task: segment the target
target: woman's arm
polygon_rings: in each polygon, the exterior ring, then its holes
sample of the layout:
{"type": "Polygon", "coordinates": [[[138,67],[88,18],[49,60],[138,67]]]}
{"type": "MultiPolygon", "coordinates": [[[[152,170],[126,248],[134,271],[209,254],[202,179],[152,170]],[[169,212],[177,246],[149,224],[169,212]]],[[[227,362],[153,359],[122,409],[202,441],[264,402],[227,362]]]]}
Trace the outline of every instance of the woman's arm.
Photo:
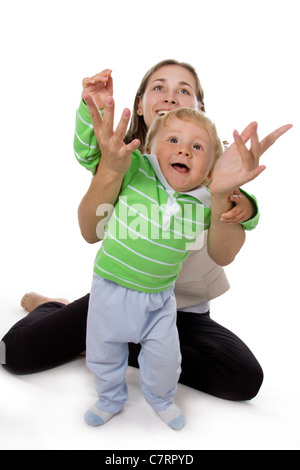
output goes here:
{"type": "MultiPolygon", "coordinates": [[[[233,203],[233,207],[228,211],[222,215],[222,221],[226,223],[233,224],[240,223],[246,231],[256,229],[260,217],[258,205],[255,197],[249,194],[245,191],[239,189],[231,195],[230,199],[233,203]]],[[[261,155],[284,133],[291,127],[289,124],[288,126],[284,126],[272,132],[260,142],[261,155]]],[[[245,135],[241,134],[244,138],[245,135]]]]}
{"type": "MultiPolygon", "coordinates": [[[[95,136],[91,119],[88,109],[83,99],[82,98],[76,114],[75,128],[74,143],[73,142],[75,157],[79,163],[94,174],[99,163],[101,154],[96,136],[95,136]]],[[[84,78],[82,82],[83,90],[82,95],[89,94],[93,99],[99,110],[103,110],[105,105],[106,98],[113,95],[113,82],[110,69],[106,69],[91,78],[84,78]]]]}
{"type": "Polygon", "coordinates": [[[211,194],[211,222],[208,235],[208,242],[207,244],[209,256],[220,266],[224,266],[228,265],[233,261],[245,242],[245,232],[241,224],[228,224],[221,221],[222,214],[228,211],[232,206],[228,197],[215,194],[211,194]]]}
{"type": "Polygon", "coordinates": [[[113,131],[114,109],[114,102],[112,97],[107,97],[104,110],[104,117],[102,118],[99,110],[93,98],[88,94],[84,94],[83,97],[88,107],[94,127],[94,132],[101,149],[102,155],[98,167],[87,192],[80,203],[78,211],[78,216],[81,232],[85,240],[89,243],[95,243],[99,241],[99,234],[97,234],[97,225],[107,214],[108,207],[112,210],[119,194],[123,179],[131,164],[131,153],[139,147],[140,143],[137,139],[127,145],[123,143],[130,117],[130,111],[125,109],[115,132],[113,131]]]}
{"type": "Polygon", "coordinates": [[[80,203],[78,210],[78,219],[82,237],[90,244],[96,243],[103,238],[103,234],[99,234],[97,231],[97,227],[100,221],[105,217],[110,217],[113,211],[114,205],[118,197],[122,183],[123,176],[108,169],[101,168],[100,163],[95,175],[94,175],[89,188],[80,203]],[[96,215],[100,213],[102,215],[96,215]]]}
{"type": "Polygon", "coordinates": [[[222,215],[230,209],[231,202],[230,197],[236,189],[257,177],[265,168],[265,166],[259,166],[259,158],[279,137],[292,127],[291,125],[284,126],[275,131],[261,142],[259,142],[257,131],[257,123],[253,122],[244,131],[241,136],[235,130],[234,135],[235,143],[228,149],[224,153],[218,161],[214,169],[212,180],[210,188],[212,202],[211,205],[212,214],[211,223],[208,236],[208,252],[211,258],[219,265],[224,266],[231,263],[243,245],[245,240],[245,235],[243,227],[239,224],[227,224],[221,220],[222,215]],[[249,151],[245,144],[251,137],[251,147],[249,151]]]}

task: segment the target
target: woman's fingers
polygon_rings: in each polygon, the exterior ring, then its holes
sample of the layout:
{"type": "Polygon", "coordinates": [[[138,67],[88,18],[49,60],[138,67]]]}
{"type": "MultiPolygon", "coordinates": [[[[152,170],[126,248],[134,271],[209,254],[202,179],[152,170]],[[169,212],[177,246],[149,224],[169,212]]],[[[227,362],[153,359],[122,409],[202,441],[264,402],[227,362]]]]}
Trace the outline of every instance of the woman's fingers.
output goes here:
{"type": "Polygon", "coordinates": [[[257,123],[253,122],[247,126],[244,130],[240,136],[237,131],[234,131],[234,138],[243,163],[244,168],[248,171],[250,171],[255,168],[259,164],[259,160],[260,156],[270,148],[277,140],[280,137],[290,129],[293,127],[291,124],[285,125],[279,128],[271,133],[260,142],[258,137],[257,130],[257,123]],[[251,147],[249,152],[245,144],[251,137],[251,147]]]}
{"type": "Polygon", "coordinates": [[[271,133],[261,141],[260,145],[261,147],[261,154],[262,154],[276,142],[276,140],[294,126],[292,124],[288,124],[281,127],[271,133]]]}
{"type": "Polygon", "coordinates": [[[117,126],[115,131],[114,136],[117,141],[123,141],[125,137],[127,130],[127,129],[131,114],[129,109],[127,108],[125,108],[123,112],[119,122],[117,126]]]}
{"type": "Polygon", "coordinates": [[[102,117],[98,108],[93,98],[90,94],[86,93],[83,93],[82,97],[84,100],[87,106],[93,123],[94,129],[96,136],[99,131],[101,131],[102,127],[102,117]]]}
{"type": "Polygon", "coordinates": [[[109,138],[112,136],[113,132],[114,118],[114,114],[115,106],[113,98],[110,96],[106,98],[104,110],[103,121],[103,129],[102,127],[104,139],[105,138],[109,138]]]}
{"type": "Polygon", "coordinates": [[[251,137],[251,144],[250,153],[252,156],[252,168],[256,167],[259,163],[259,159],[261,155],[261,151],[260,144],[257,131],[255,131],[251,137]]]}
{"type": "Polygon", "coordinates": [[[126,145],[126,154],[129,155],[137,149],[139,148],[140,144],[140,140],[136,139],[133,140],[133,141],[126,145]]]}
{"type": "Polygon", "coordinates": [[[255,131],[257,131],[258,124],[254,121],[255,122],[251,122],[243,131],[240,136],[241,137],[243,142],[246,143],[247,143],[255,131]]]}
{"type": "Polygon", "coordinates": [[[242,137],[238,132],[236,129],[233,133],[233,135],[237,148],[238,151],[242,161],[242,165],[247,172],[253,170],[253,158],[251,153],[246,146],[244,141],[242,137]]]}
{"type": "Polygon", "coordinates": [[[136,139],[126,146],[123,144],[131,114],[129,109],[125,108],[115,132],[113,131],[114,115],[114,111],[115,107],[113,98],[109,96],[106,100],[103,118],[92,96],[84,92],[83,96],[89,111],[93,124],[96,137],[101,148],[103,144],[107,146],[109,142],[117,144],[117,147],[123,147],[124,153],[126,155],[131,153],[140,146],[140,141],[136,139]]]}
{"type": "MultiPolygon", "coordinates": [[[[282,126],[271,133],[267,136],[259,143],[260,147],[260,156],[274,144],[278,139],[280,137],[290,129],[294,126],[291,123],[286,125],[282,126]]],[[[241,134],[242,142],[247,143],[250,138],[255,137],[255,132],[257,129],[257,122],[252,122],[245,128],[241,134]]],[[[257,152],[257,146],[256,150],[257,152]]],[[[257,145],[257,141],[256,144],[257,145]]]]}

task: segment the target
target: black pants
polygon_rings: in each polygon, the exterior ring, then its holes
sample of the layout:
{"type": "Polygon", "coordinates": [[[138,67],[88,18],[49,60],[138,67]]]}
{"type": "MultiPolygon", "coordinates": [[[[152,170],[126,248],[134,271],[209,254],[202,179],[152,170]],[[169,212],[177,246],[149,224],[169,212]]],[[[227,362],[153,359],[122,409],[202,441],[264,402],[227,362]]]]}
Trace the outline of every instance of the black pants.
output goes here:
{"type": "MultiPolygon", "coordinates": [[[[182,355],[182,371],[180,379],[180,383],[223,399],[236,400],[250,400],[259,392],[263,379],[263,373],[259,364],[247,346],[234,334],[212,320],[209,314],[197,314],[178,311],[177,321],[182,355]]],[[[86,328],[89,294],[66,306],[57,302],[44,303],[11,328],[2,340],[6,347],[6,363],[3,367],[11,372],[19,375],[33,373],[49,369],[71,360],[86,350],[86,328]]],[[[130,344],[129,365],[138,367],[137,357],[141,346],[134,344],[130,344]]]]}

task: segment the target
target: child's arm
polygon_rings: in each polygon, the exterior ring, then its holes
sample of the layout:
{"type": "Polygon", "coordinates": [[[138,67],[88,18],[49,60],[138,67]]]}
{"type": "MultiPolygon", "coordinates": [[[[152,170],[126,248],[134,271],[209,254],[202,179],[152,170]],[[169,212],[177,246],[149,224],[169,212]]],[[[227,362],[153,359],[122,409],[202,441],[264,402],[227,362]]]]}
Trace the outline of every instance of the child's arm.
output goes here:
{"type": "Polygon", "coordinates": [[[239,188],[230,196],[230,200],[233,204],[233,207],[228,211],[222,215],[222,222],[230,224],[240,223],[245,230],[252,230],[256,228],[258,224],[260,217],[259,209],[257,201],[254,196],[239,188]]]}
{"type": "Polygon", "coordinates": [[[208,252],[211,258],[218,264],[224,266],[232,262],[244,243],[245,237],[243,227],[239,224],[225,224],[221,219],[222,214],[228,211],[231,205],[230,196],[236,189],[257,177],[265,168],[264,166],[259,166],[259,158],[279,137],[292,127],[291,125],[284,126],[275,131],[260,143],[257,134],[257,123],[251,123],[244,131],[240,137],[235,130],[234,135],[235,143],[221,156],[216,165],[213,174],[212,182],[210,188],[212,202],[211,207],[212,212],[211,221],[208,237],[208,252]],[[251,137],[251,147],[249,151],[245,144],[251,137]]]}
{"type": "Polygon", "coordinates": [[[94,127],[94,132],[102,151],[101,158],[98,167],[87,192],[80,204],[78,211],[78,215],[81,232],[86,241],[90,243],[95,243],[99,241],[99,237],[96,230],[98,223],[106,216],[107,206],[113,207],[118,197],[124,176],[129,169],[131,162],[131,153],[138,148],[140,144],[139,140],[135,140],[126,146],[123,141],[126,132],[130,117],[130,111],[125,109],[115,132],[113,131],[114,103],[112,96],[106,99],[104,117],[102,118],[99,110],[93,98],[89,94],[84,94],[83,97],[88,107],[94,127]],[[102,215],[97,215],[97,209],[103,204],[104,210],[102,215]]]}
{"type": "MultiPolygon", "coordinates": [[[[83,99],[82,99],[76,114],[74,142],[74,150],[75,156],[79,163],[94,174],[99,163],[101,154],[100,151],[96,136],[95,136],[92,122],[89,111],[83,99]]],[[[87,93],[92,97],[97,107],[102,110],[104,109],[106,97],[113,95],[113,82],[110,69],[106,69],[91,78],[86,78],[82,80],[83,90],[83,95],[87,93]]]]}

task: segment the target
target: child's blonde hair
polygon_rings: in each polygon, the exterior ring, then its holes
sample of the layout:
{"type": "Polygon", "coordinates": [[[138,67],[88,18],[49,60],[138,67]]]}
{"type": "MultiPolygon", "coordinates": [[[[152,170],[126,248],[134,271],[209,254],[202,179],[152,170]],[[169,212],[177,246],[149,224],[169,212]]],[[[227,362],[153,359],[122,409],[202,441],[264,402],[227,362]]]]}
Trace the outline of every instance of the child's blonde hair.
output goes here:
{"type": "MultiPolygon", "coordinates": [[[[210,137],[212,141],[214,148],[214,161],[212,167],[210,171],[210,176],[218,159],[224,151],[223,145],[218,135],[216,127],[213,121],[210,119],[202,112],[192,108],[177,108],[168,112],[163,116],[156,119],[151,126],[147,134],[145,143],[144,152],[148,153],[151,147],[151,142],[161,126],[166,125],[170,120],[175,118],[179,119],[183,121],[189,121],[193,122],[206,130],[210,137]]],[[[203,184],[209,185],[211,181],[211,178],[208,178],[203,184]]]]}

